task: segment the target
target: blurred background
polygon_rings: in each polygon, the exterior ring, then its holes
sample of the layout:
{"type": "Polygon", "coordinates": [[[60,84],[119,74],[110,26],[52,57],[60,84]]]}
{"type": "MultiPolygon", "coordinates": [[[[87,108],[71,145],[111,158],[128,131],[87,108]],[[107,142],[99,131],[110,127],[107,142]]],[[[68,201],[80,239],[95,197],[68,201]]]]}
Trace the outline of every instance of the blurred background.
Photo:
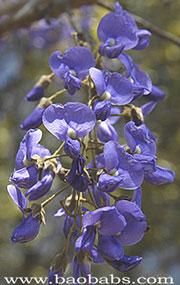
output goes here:
{"type": "MultiPolygon", "coordinates": [[[[0,276],[48,276],[50,264],[55,254],[61,250],[65,241],[62,231],[63,218],[53,218],[53,214],[59,207],[58,199],[47,207],[47,226],[41,226],[40,234],[35,240],[27,244],[12,244],[10,239],[12,231],[21,221],[21,214],[9,196],[6,189],[9,177],[14,167],[15,156],[22,138],[25,132],[19,129],[19,125],[30,113],[37,104],[25,101],[24,97],[38,80],[42,74],[50,73],[48,62],[50,54],[57,49],[63,51],[73,44],[71,33],[75,28],[82,33],[82,38],[90,39],[90,43],[97,45],[96,31],[99,19],[108,11],[97,6],[86,7],[84,5],[81,9],[73,10],[71,16],[62,14],[60,18],[51,20],[49,25],[46,20],[42,20],[28,29],[21,29],[0,40],[0,189],[1,193],[0,206],[0,221],[1,225],[0,236],[0,276]]],[[[143,191],[142,208],[147,217],[150,229],[141,242],[134,246],[125,248],[125,254],[143,256],[143,261],[139,267],[125,274],[115,271],[108,265],[93,266],[93,275],[98,277],[107,276],[112,273],[116,276],[128,276],[134,278],[141,276],[149,277],[172,276],[176,285],[180,279],[180,224],[179,220],[180,214],[180,179],[179,175],[180,163],[180,125],[179,121],[180,109],[180,98],[179,94],[180,84],[180,47],[165,39],[152,34],[150,46],[146,50],[129,52],[137,64],[150,75],[154,85],[158,86],[166,92],[166,98],[156,106],[154,110],[146,119],[146,124],[158,138],[158,164],[176,171],[176,178],[174,183],[155,187],[147,183],[143,183],[143,191]]],[[[121,0],[120,4],[128,11],[143,17],[143,18],[180,38],[180,1],[172,0],[151,0],[145,1],[121,0]]],[[[57,140],[45,133],[42,144],[54,151],[58,145],[57,140]]],[[[55,80],[53,87],[48,87],[47,94],[52,94],[57,90],[63,88],[61,80],[55,80]]],[[[51,194],[61,188],[59,180],[55,180],[51,194]]],[[[68,268],[67,275],[71,276],[71,268],[68,268]]],[[[73,99],[79,98],[79,93],[73,99]]],[[[121,122],[115,128],[120,128],[121,122]]],[[[114,1],[105,1],[109,4],[114,1]]],[[[1,0],[0,7],[4,4],[1,0]]],[[[68,100],[73,100],[69,95],[68,100]]],[[[62,101],[66,99],[64,95],[62,101]]]]}

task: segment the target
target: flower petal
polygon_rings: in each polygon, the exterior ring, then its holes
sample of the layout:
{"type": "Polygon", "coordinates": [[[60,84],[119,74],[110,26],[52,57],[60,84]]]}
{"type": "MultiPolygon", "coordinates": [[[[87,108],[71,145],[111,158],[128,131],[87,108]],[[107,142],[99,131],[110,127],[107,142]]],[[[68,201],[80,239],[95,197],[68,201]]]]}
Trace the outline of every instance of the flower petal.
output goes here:
{"type": "Polygon", "coordinates": [[[96,122],[96,118],[94,112],[86,105],[82,103],[74,102],[68,102],[68,103],[64,105],[64,117],[69,127],[73,129],[76,133],[76,137],[83,138],[94,128],[96,122]]]}
{"type": "Polygon", "coordinates": [[[107,88],[106,90],[111,94],[111,102],[115,104],[123,105],[131,102],[134,96],[133,91],[133,86],[131,82],[126,78],[121,75],[122,74],[117,73],[113,73],[111,77],[108,81],[107,88]]]}
{"type": "Polygon", "coordinates": [[[124,250],[121,244],[118,240],[118,239],[113,236],[101,236],[99,239],[97,249],[103,258],[113,261],[114,260],[118,260],[122,258],[124,254],[124,250]]]}
{"type": "Polygon", "coordinates": [[[37,108],[39,107],[35,108],[31,114],[26,118],[20,126],[21,129],[23,130],[27,130],[32,128],[36,128],[40,126],[42,123],[42,118],[45,108],[37,108]]]}
{"type": "Polygon", "coordinates": [[[7,188],[9,194],[13,200],[17,205],[19,207],[21,211],[25,208],[27,208],[27,201],[24,195],[19,189],[19,188],[16,187],[12,185],[8,185],[7,188]]]}
{"type": "Polygon", "coordinates": [[[175,175],[174,171],[158,166],[155,172],[151,173],[145,174],[145,179],[148,183],[156,185],[160,185],[166,183],[172,183],[174,181],[175,175]]]}
{"type": "Polygon", "coordinates": [[[118,167],[119,161],[117,152],[116,147],[116,145],[114,141],[111,141],[107,142],[104,146],[104,152],[105,166],[107,171],[109,172],[113,169],[117,169],[118,167]]]}
{"type": "Polygon", "coordinates": [[[68,128],[67,122],[65,120],[65,115],[64,106],[61,104],[52,104],[46,109],[43,115],[43,123],[46,128],[55,136],[60,140],[64,140],[65,139],[68,128]]]}
{"type": "Polygon", "coordinates": [[[31,213],[27,218],[23,219],[23,220],[20,225],[15,228],[12,234],[11,238],[12,242],[17,243],[24,243],[28,242],[32,240],[36,237],[39,232],[40,226],[40,222],[39,218],[33,218],[31,213]]]}
{"type": "Polygon", "coordinates": [[[46,170],[44,175],[42,179],[40,180],[34,185],[29,189],[28,190],[25,195],[28,196],[30,193],[29,200],[30,201],[32,201],[40,199],[43,196],[49,191],[52,185],[53,180],[54,176],[51,171],[47,170],[46,170]]]}
{"type": "Polygon", "coordinates": [[[94,83],[96,88],[97,93],[100,97],[103,94],[106,88],[105,80],[104,79],[103,72],[100,70],[96,68],[92,67],[93,68],[90,68],[89,72],[90,76],[94,83]]]}
{"type": "Polygon", "coordinates": [[[143,237],[145,233],[147,227],[147,223],[145,222],[137,222],[133,220],[129,220],[131,221],[128,221],[127,225],[121,234],[117,237],[121,244],[126,246],[130,246],[135,244],[139,242],[143,237]]]}
{"type": "Polygon", "coordinates": [[[9,180],[14,183],[18,187],[27,189],[34,185],[37,181],[38,177],[38,172],[34,165],[28,167],[27,168],[25,167],[16,171],[14,171],[11,175],[9,180]]]}

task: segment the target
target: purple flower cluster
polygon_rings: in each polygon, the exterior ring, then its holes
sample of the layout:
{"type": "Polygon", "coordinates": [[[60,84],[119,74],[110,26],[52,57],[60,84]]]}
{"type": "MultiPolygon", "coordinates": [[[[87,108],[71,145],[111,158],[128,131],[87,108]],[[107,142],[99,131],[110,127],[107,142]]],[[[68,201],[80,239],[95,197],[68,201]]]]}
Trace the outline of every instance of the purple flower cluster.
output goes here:
{"type": "MultiPolygon", "coordinates": [[[[144,30],[139,30],[135,22],[129,13],[123,10],[117,1],[114,12],[109,13],[102,18],[98,27],[98,38],[102,43],[99,48],[99,53],[96,58],[91,50],[85,46],[74,46],[64,52],[56,51],[50,56],[50,68],[54,74],[64,81],[64,89],[72,96],[78,91],[83,93],[82,101],[87,103],[74,102],[60,103],[53,103],[53,99],[60,95],[61,91],[47,98],[42,98],[38,106],[33,112],[23,123],[21,127],[28,130],[21,143],[16,158],[15,168],[9,179],[16,186],[8,185],[8,192],[23,214],[23,219],[20,225],[14,230],[11,238],[13,242],[28,242],[35,238],[38,234],[41,222],[44,222],[44,207],[62,191],[55,193],[40,204],[34,203],[29,205],[30,201],[37,201],[50,191],[55,175],[67,184],[62,190],[71,189],[64,200],[60,201],[62,207],[54,213],[54,217],[64,217],[63,231],[67,241],[63,251],[56,255],[51,268],[49,280],[50,284],[55,284],[55,274],[62,277],[69,262],[67,256],[69,244],[73,244],[75,249],[72,263],[74,267],[74,278],[77,284],[80,276],[86,278],[91,272],[91,264],[106,262],[117,270],[125,272],[134,268],[143,260],[139,256],[126,256],[123,246],[131,246],[141,241],[148,229],[146,218],[141,208],[141,197],[143,180],[158,185],[173,181],[175,176],[174,171],[158,166],[156,154],[156,137],[145,124],[145,118],[165,95],[163,91],[153,85],[150,78],[133,60],[125,51],[131,49],[140,50],[146,48],[149,44],[150,31],[144,30]],[[53,153],[39,143],[42,136],[42,131],[36,128],[42,124],[54,136],[61,142],[60,148],[53,153]],[[101,57],[115,58],[124,65],[125,73],[113,72],[102,67],[101,57]],[[119,119],[124,122],[124,134],[125,144],[121,142],[122,134],[118,134],[117,123],[119,119]],[[64,167],[64,155],[69,162],[69,168],[64,167]],[[127,190],[127,196],[121,195],[121,189],[127,190]]],[[[41,84],[36,85],[26,97],[27,100],[39,100],[43,96],[43,84],[41,80],[41,84]]]]}

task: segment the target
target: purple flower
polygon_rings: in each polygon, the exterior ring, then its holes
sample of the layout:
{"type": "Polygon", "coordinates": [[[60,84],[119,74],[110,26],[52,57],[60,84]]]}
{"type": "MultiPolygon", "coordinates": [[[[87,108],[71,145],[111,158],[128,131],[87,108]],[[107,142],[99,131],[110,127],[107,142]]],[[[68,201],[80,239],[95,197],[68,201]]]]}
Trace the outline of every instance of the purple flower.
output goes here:
{"type": "Polygon", "coordinates": [[[157,159],[155,155],[156,153],[156,138],[152,133],[147,127],[145,124],[141,124],[140,126],[136,126],[134,122],[131,121],[126,124],[124,128],[124,132],[125,138],[129,147],[130,147],[130,152],[133,153],[134,158],[141,163],[142,166],[145,174],[151,173],[155,171],[156,171],[156,159],[157,159]]]}
{"type": "Polygon", "coordinates": [[[93,106],[93,109],[96,116],[96,120],[99,120],[104,121],[109,117],[111,109],[111,102],[109,100],[106,100],[102,101],[96,101],[93,106]]]}
{"type": "Polygon", "coordinates": [[[71,158],[74,159],[78,158],[80,154],[80,142],[76,140],[74,140],[67,136],[65,141],[64,148],[65,153],[71,158]]]}
{"type": "Polygon", "coordinates": [[[126,104],[131,102],[134,96],[132,83],[125,77],[118,73],[111,73],[107,71],[102,71],[96,68],[92,67],[89,71],[91,77],[95,85],[98,96],[103,99],[106,100],[111,100],[112,103],[122,105],[126,104]]]}
{"type": "Polygon", "coordinates": [[[60,51],[56,51],[50,56],[50,60],[49,61],[50,67],[54,73],[62,79],[64,80],[64,86],[72,96],[77,90],[81,89],[81,80],[85,78],[89,73],[89,68],[95,66],[95,59],[93,54],[88,48],[79,46],[75,46],[75,47],[70,48],[62,55],[60,51]]]}
{"type": "Polygon", "coordinates": [[[157,102],[155,101],[151,101],[141,106],[141,109],[144,117],[151,113],[151,112],[155,107],[157,104],[157,102]]]}
{"type": "Polygon", "coordinates": [[[136,99],[144,95],[149,95],[152,89],[152,82],[149,76],[146,72],[142,71],[138,65],[134,63],[133,59],[128,55],[124,53],[123,53],[118,56],[118,57],[123,64],[125,65],[126,71],[126,77],[131,77],[133,81],[133,86],[134,98],[132,99],[136,99]]]}
{"type": "Polygon", "coordinates": [[[90,252],[91,258],[93,259],[93,263],[96,263],[94,264],[99,263],[104,263],[104,260],[98,251],[96,247],[93,247],[90,252]]]}
{"type": "MultiPolygon", "coordinates": [[[[63,231],[66,238],[67,240],[68,235],[70,230],[73,225],[74,219],[71,217],[61,208],[61,209],[57,211],[54,215],[56,217],[61,217],[63,216],[64,218],[63,231]]],[[[74,244],[79,234],[80,233],[76,230],[74,231],[73,231],[71,235],[70,242],[72,244],[74,244]]],[[[80,227],[80,219],[78,215],[77,217],[77,225],[79,229],[80,227]]]]}
{"type": "Polygon", "coordinates": [[[24,215],[24,209],[27,208],[27,202],[26,198],[22,192],[21,192],[19,188],[12,185],[8,185],[7,188],[9,194],[13,201],[19,208],[22,212],[24,215]]]}
{"type": "Polygon", "coordinates": [[[29,196],[29,201],[37,200],[39,199],[46,194],[50,189],[52,185],[54,177],[54,173],[49,169],[43,171],[42,179],[37,181],[33,186],[28,189],[25,195],[26,196],[30,195],[29,196]]]}
{"type": "Polygon", "coordinates": [[[13,232],[11,237],[11,241],[15,243],[25,243],[30,241],[34,239],[37,235],[39,231],[41,222],[39,217],[35,217],[34,219],[31,212],[25,219],[25,215],[24,209],[27,208],[27,201],[23,193],[16,187],[12,185],[8,185],[7,188],[9,194],[13,200],[14,203],[18,206],[21,211],[23,215],[23,219],[19,226],[16,227],[13,232]]]}
{"type": "Polygon", "coordinates": [[[124,255],[121,259],[117,261],[117,260],[110,262],[108,262],[113,268],[121,272],[126,272],[133,269],[134,268],[139,265],[142,260],[142,258],[137,256],[128,256],[124,255]]]}
{"type": "MultiPolygon", "coordinates": [[[[108,118],[104,121],[98,121],[97,124],[97,133],[98,139],[102,142],[108,142],[110,140],[118,141],[119,139],[118,134],[113,125],[114,124],[118,121],[120,117],[113,116],[108,118]]],[[[112,108],[111,109],[111,114],[119,114],[120,112],[119,108],[115,107],[114,107],[112,108]]]]}
{"type": "Polygon", "coordinates": [[[72,163],[71,169],[67,177],[67,181],[72,187],[78,191],[83,192],[85,192],[87,189],[89,183],[87,177],[83,175],[83,169],[85,165],[85,160],[80,154],[78,158],[79,159],[74,159],[72,163]]]}
{"type": "Polygon", "coordinates": [[[73,102],[69,102],[63,106],[62,104],[53,104],[46,109],[43,116],[43,123],[46,128],[55,136],[60,140],[65,140],[67,135],[71,138],[83,138],[93,129],[96,122],[96,118],[94,112],[87,106],[85,104],[73,102]]]}
{"type": "Polygon", "coordinates": [[[114,11],[107,14],[102,18],[99,24],[97,33],[99,40],[104,43],[100,47],[100,54],[104,54],[108,57],[112,58],[116,58],[123,50],[128,50],[133,48],[140,49],[146,48],[149,44],[149,39],[148,37],[152,34],[146,30],[139,30],[133,18],[127,11],[123,11],[119,3],[117,1],[114,6],[114,11]]]}
{"type": "Polygon", "coordinates": [[[119,235],[116,235],[116,236],[122,245],[129,245],[127,246],[133,245],[139,242],[143,237],[147,228],[147,224],[145,221],[146,217],[141,210],[137,205],[131,202],[125,200],[121,200],[116,203],[115,206],[119,213],[124,216],[126,221],[126,225],[119,235]]]}
{"type": "Polygon", "coordinates": [[[165,95],[166,95],[165,92],[156,86],[152,85],[152,89],[150,94],[149,94],[147,98],[154,101],[159,101],[163,99],[164,99],[165,95]]]}
{"type": "Polygon", "coordinates": [[[15,168],[12,174],[11,173],[10,181],[14,183],[16,186],[27,189],[26,196],[30,194],[29,200],[36,200],[40,198],[46,194],[49,190],[52,184],[54,176],[54,172],[47,166],[47,169],[42,171],[42,179],[39,180],[39,171],[33,161],[33,159],[43,158],[51,155],[48,149],[39,144],[40,139],[41,141],[42,134],[41,130],[36,129],[34,130],[29,130],[24,137],[20,145],[20,147],[16,156],[16,163],[15,168]]]}
{"type": "Polygon", "coordinates": [[[102,142],[108,142],[110,140],[118,141],[118,135],[115,129],[111,124],[108,118],[106,121],[100,122],[97,123],[97,133],[98,139],[102,142]]]}
{"type": "Polygon", "coordinates": [[[36,237],[39,232],[40,226],[40,221],[39,217],[34,218],[33,219],[32,214],[29,214],[27,218],[23,218],[23,220],[20,225],[15,228],[12,234],[11,238],[12,242],[17,243],[24,243],[28,242],[32,240],[36,237]]]}
{"type": "MultiPolygon", "coordinates": [[[[85,254],[82,262],[79,262],[77,256],[74,258],[73,275],[73,277],[74,277],[76,281],[80,275],[88,280],[88,279],[91,275],[91,262],[89,258],[88,258],[85,254]]],[[[90,285],[90,283],[88,282],[86,282],[86,285],[90,285]]],[[[75,284],[79,284],[81,283],[77,283],[75,284]]]]}
{"type": "Polygon", "coordinates": [[[133,196],[131,201],[136,203],[136,204],[141,210],[142,195],[142,187],[138,187],[140,188],[134,190],[133,192],[133,196]]]}
{"type": "Polygon", "coordinates": [[[81,252],[79,251],[82,250],[86,252],[90,252],[93,247],[95,241],[96,231],[95,233],[95,228],[91,226],[87,226],[87,227],[83,229],[83,232],[81,236],[76,240],[75,247],[77,252],[81,252]]]}
{"type": "MultiPolygon", "coordinates": [[[[126,152],[124,148],[114,141],[110,141],[105,144],[104,149],[104,157],[101,158],[101,168],[105,168],[107,172],[103,172],[99,177],[98,184],[98,189],[102,191],[109,192],[113,191],[119,187],[124,189],[131,190],[138,188],[142,184],[144,176],[144,172],[142,167],[140,163],[130,154],[126,152]]],[[[97,159],[98,161],[98,156],[97,159]]]]}
{"type": "Polygon", "coordinates": [[[147,127],[145,124],[141,124],[140,126],[136,126],[134,122],[132,121],[126,124],[124,128],[124,135],[127,143],[130,148],[130,150],[132,153],[136,151],[141,154],[146,155],[150,155],[152,156],[156,154],[157,147],[156,146],[156,138],[152,133],[147,127]]]}
{"type": "Polygon", "coordinates": [[[111,261],[117,260],[121,259],[124,255],[124,250],[121,244],[117,238],[113,236],[101,236],[98,241],[97,249],[98,251],[104,259],[107,259],[111,261]]]}
{"type": "Polygon", "coordinates": [[[44,95],[44,88],[43,84],[42,86],[35,85],[25,97],[26,100],[29,101],[35,101],[41,99],[44,95]]]}
{"type": "Polygon", "coordinates": [[[107,206],[96,210],[92,212],[87,212],[83,217],[83,227],[93,226],[97,227],[98,230],[100,234],[109,236],[118,234],[120,232],[124,229],[126,225],[126,221],[123,215],[122,216],[114,206],[110,207],[107,206]]]}
{"type": "Polygon", "coordinates": [[[152,173],[146,173],[145,175],[145,179],[148,183],[156,185],[160,185],[166,183],[171,183],[173,182],[175,178],[175,174],[174,171],[158,166],[156,167],[156,171],[152,173]]]}
{"type": "Polygon", "coordinates": [[[32,112],[23,122],[20,126],[21,129],[23,130],[27,130],[39,127],[42,123],[42,117],[45,109],[44,107],[40,108],[39,107],[35,108],[32,112]]]}
{"type": "Polygon", "coordinates": [[[43,158],[50,155],[50,154],[49,150],[40,145],[39,142],[41,140],[42,134],[41,130],[36,129],[34,130],[29,130],[24,137],[21,143],[20,142],[20,147],[17,153],[16,158],[16,162],[14,171],[11,175],[10,180],[12,182],[16,185],[18,186],[26,189],[30,187],[35,184],[38,179],[38,171],[34,164],[33,165],[31,160],[35,154],[43,158]]]}
{"type": "Polygon", "coordinates": [[[93,182],[93,185],[89,188],[92,189],[93,195],[96,203],[99,208],[107,206],[110,206],[110,196],[104,192],[98,190],[96,185],[93,182]]]}

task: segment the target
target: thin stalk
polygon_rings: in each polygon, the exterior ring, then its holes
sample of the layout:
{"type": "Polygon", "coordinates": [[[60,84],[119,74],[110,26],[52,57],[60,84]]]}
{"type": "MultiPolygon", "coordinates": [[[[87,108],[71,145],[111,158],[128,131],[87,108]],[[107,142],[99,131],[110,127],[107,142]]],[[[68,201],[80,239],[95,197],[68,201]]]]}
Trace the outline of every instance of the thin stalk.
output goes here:
{"type": "Polygon", "coordinates": [[[73,32],[72,34],[74,42],[76,46],[79,46],[78,37],[78,36],[77,32],[73,32]]]}
{"type": "Polygon", "coordinates": [[[119,113],[121,114],[110,114],[110,116],[125,116],[125,114],[123,113],[119,113]]]}
{"type": "Polygon", "coordinates": [[[62,193],[70,187],[70,185],[68,185],[66,186],[56,193],[54,194],[49,198],[42,203],[41,204],[42,207],[44,207],[48,204],[56,197],[60,194],[62,193]]]}
{"type": "Polygon", "coordinates": [[[70,217],[74,218],[74,216],[65,206],[63,201],[61,199],[60,204],[61,206],[64,210],[70,217]]]}
{"type": "MultiPolygon", "coordinates": [[[[97,168],[95,156],[94,150],[92,149],[91,150],[93,162],[93,167],[96,168],[97,168]]],[[[90,131],[89,135],[91,147],[92,148],[92,141],[91,143],[92,137],[91,133],[90,131]]]]}
{"type": "Polygon", "coordinates": [[[53,78],[55,75],[55,73],[53,72],[48,75],[49,79],[53,78]]]}
{"type": "Polygon", "coordinates": [[[63,142],[60,146],[54,153],[53,155],[55,155],[55,156],[61,152],[64,146],[65,142],[63,142]]]}
{"type": "Polygon", "coordinates": [[[67,91],[67,89],[62,89],[62,90],[57,92],[48,98],[51,100],[54,100],[56,98],[60,95],[67,91]]]}
{"type": "Polygon", "coordinates": [[[96,203],[90,189],[89,188],[88,186],[88,193],[91,200],[94,205],[94,207],[98,208],[96,205],[96,203]]]}
{"type": "Polygon", "coordinates": [[[53,156],[46,157],[45,156],[44,161],[51,160],[51,159],[59,157],[61,155],[51,155],[53,156]]]}

